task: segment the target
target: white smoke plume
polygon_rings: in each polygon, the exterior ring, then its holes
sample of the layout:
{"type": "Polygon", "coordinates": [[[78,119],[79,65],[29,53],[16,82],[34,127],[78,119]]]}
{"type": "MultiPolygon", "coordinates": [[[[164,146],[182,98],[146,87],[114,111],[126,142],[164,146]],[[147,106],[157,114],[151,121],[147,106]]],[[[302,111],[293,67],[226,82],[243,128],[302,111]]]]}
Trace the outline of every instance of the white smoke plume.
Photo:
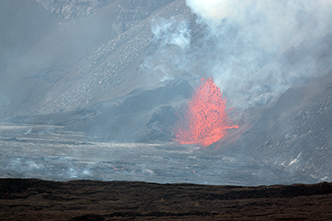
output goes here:
{"type": "Polygon", "coordinates": [[[152,20],[151,29],[155,37],[155,41],[161,41],[163,46],[167,44],[171,44],[176,45],[182,49],[183,50],[187,48],[190,44],[191,37],[189,29],[187,23],[183,20],[178,22],[173,18],[167,19],[161,18],[156,19],[152,20]]]}
{"type": "Polygon", "coordinates": [[[203,48],[208,55],[205,60],[209,59],[209,65],[205,73],[214,77],[215,81],[222,90],[227,93],[228,99],[233,105],[240,108],[252,105],[265,105],[273,103],[282,93],[295,84],[305,80],[324,75],[331,67],[332,61],[331,56],[325,56],[332,43],[327,41],[331,36],[332,0],[326,0],[205,0],[186,0],[187,5],[191,8],[192,12],[198,15],[197,22],[208,26],[209,33],[204,40],[209,40],[213,45],[208,52],[203,48]]]}
{"type": "MultiPolygon", "coordinates": [[[[191,36],[189,27],[186,21],[183,16],[178,16],[167,19],[159,17],[151,20],[151,31],[154,36],[152,41],[158,50],[153,56],[147,57],[141,65],[141,69],[145,69],[146,72],[151,72],[151,76],[155,78],[159,78],[159,82],[163,82],[174,79],[174,75],[177,70],[185,71],[187,64],[187,57],[185,53],[190,50],[191,36]]],[[[150,84],[147,79],[147,85],[151,85],[150,84]]]]}

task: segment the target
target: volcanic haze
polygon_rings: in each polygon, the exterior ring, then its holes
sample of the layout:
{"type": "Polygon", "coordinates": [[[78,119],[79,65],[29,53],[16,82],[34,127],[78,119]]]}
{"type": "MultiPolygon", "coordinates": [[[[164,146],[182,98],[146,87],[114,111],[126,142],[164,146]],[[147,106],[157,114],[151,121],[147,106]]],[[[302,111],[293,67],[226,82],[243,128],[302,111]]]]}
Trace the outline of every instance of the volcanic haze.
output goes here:
{"type": "Polygon", "coordinates": [[[110,1],[90,0],[77,1],[73,0],[1,0],[0,8],[0,177],[26,177],[56,180],[88,179],[103,180],[128,180],[158,182],[187,182],[205,184],[229,184],[244,185],[310,183],[332,180],[330,163],[332,143],[331,133],[332,117],[332,66],[331,6],[330,1],[271,0],[267,1],[255,0],[242,1],[220,0],[114,0],[110,1]],[[237,114],[229,113],[227,127],[238,125],[238,129],[229,130],[227,136],[220,136],[204,149],[200,145],[192,144],[181,145],[173,141],[176,137],[174,130],[190,100],[199,88],[201,78],[212,78],[226,101],[215,111],[223,111],[235,107],[237,114]]]}

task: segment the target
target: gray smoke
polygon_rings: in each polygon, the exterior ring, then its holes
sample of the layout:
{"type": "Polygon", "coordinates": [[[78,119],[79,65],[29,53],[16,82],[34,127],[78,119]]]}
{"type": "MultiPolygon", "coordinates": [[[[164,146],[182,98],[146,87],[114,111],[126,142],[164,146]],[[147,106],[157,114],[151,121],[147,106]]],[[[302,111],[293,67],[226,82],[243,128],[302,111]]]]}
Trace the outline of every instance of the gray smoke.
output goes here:
{"type": "Polygon", "coordinates": [[[190,44],[191,37],[187,22],[183,20],[177,21],[173,18],[168,19],[161,18],[152,20],[152,32],[155,36],[154,40],[157,41],[161,41],[161,46],[165,46],[167,44],[171,44],[175,45],[179,47],[183,50],[187,48],[190,44]]]}
{"type": "MultiPolygon", "coordinates": [[[[332,7],[331,1],[271,0],[267,1],[259,0],[237,1],[225,0],[186,0],[187,4],[198,17],[197,22],[201,27],[205,27],[204,36],[194,45],[190,38],[191,34],[188,25],[184,21],[176,23],[172,20],[160,19],[152,25],[152,31],[159,42],[164,48],[169,44],[177,45],[183,53],[173,53],[172,57],[176,61],[183,60],[183,69],[197,76],[212,76],[217,84],[228,98],[228,104],[241,110],[250,106],[272,105],[280,95],[292,86],[305,82],[316,77],[323,76],[331,66],[331,56],[326,56],[329,50],[330,22],[332,7]]],[[[164,49],[162,57],[168,56],[164,49]]]]}
{"type": "Polygon", "coordinates": [[[155,18],[151,20],[151,31],[154,35],[153,39],[150,39],[157,49],[157,52],[152,56],[145,58],[141,68],[148,72],[152,72],[149,74],[156,76],[157,74],[161,82],[174,79],[177,71],[182,71],[187,69],[190,64],[191,63],[187,64],[188,60],[188,55],[185,53],[193,51],[190,46],[191,42],[191,36],[189,26],[187,20],[182,16],[178,16],[176,17],[172,17],[168,19],[159,17],[155,18]]]}

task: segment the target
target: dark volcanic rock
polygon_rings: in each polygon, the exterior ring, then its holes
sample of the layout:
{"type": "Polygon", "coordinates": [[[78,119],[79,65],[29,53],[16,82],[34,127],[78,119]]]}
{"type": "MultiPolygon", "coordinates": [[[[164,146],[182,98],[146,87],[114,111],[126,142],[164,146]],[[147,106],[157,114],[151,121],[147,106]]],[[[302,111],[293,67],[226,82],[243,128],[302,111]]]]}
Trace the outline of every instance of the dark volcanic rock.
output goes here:
{"type": "Polygon", "coordinates": [[[254,187],[232,186],[208,186],[188,184],[158,184],[138,182],[108,182],[86,181],[56,182],[29,179],[25,180],[17,179],[0,179],[0,215],[3,220],[30,220],[148,220],[255,220],[331,220],[332,198],[332,183],[321,183],[313,185],[307,185],[297,184],[289,186],[264,186],[254,187]]]}
{"type": "Polygon", "coordinates": [[[80,124],[68,127],[69,130],[81,131],[93,136],[111,141],[124,142],[122,141],[139,142],[168,141],[172,140],[172,127],[178,118],[176,114],[177,106],[177,102],[183,102],[191,97],[192,89],[190,85],[184,81],[172,81],[164,86],[134,94],[125,99],[121,104],[111,107],[104,112],[92,117],[86,117],[86,120],[80,124]]]}
{"type": "MultiPolygon", "coordinates": [[[[114,180],[147,179],[147,174],[153,174],[152,182],[175,182],[181,178],[200,183],[229,183],[254,185],[258,184],[331,181],[332,140],[331,136],[332,114],[332,74],[328,72],[331,62],[331,36],[329,32],[318,41],[313,41],[306,33],[309,29],[303,28],[282,50],[285,56],[278,57],[268,53],[257,64],[250,62],[242,64],[243,50],[251,47],[250,41],[241,40],[242,36],[235,37],[241,23],[232,25],[223,43],[228,46],[229,40],[238,39],[229,50],[225,50],[208,35],[209,28],[196,22],[197,17],[187,6],[185,0],[31,0],[2,0],[0,6],[0,118],[4,116],[6,123],[0,122],[0,177],[32,177],[68,180],[73,178],[114,180]],[[181,145],[169,142],[174,136],[172,127],[178,118],[176,111],[181,113],[200,77],[224,68],[214,61],[227,62],[229,56],[235,58],[239,56],[239,62],[232,62],[229,74],[252,67],[264,70],[266,64],[282,75],[275,76],[284,88],[292,87],[278,98],[276,103],[266,106],[264,102],[255,103],[251,109],[239,109],[239,115],[234,110],[231,117],[241,128],[229,130],[229,136],[205,149],[197,145],[181,145]],[[189,49],[167,42],[180,33],[191,36],[189,49]],[[170,27],[165,36],[158,36],[152,30],[165,24],[170,27]],[[326,76],[320,79],[301,79],[308,67],[313,77],[326,76]],[[286,63],[269,63],[269,59],[278,60],[282,57],[286,63]],[[288,70],[294,80],[286,79],[288,70]],[[299,83],[303,86],[293,86],[293,80],[299,83]],[[116,168],[128,168],[121,173],[116,168]],[[94,149],[98,155],[93,159],[94,149]],[[128,144],[123,142],[142,142],[128,144]]],[[[272,94],[281,92],[274,83],[258,76],[257,87],[272,94]]],[[[239,88],[240,100],[262,99],[260,92],[246,96],[248,90],[239,88]]],[[[314,15],[302,21],[306,27],[316,26],[314,15]]],[[[246,76],[239,75],[239,81],[246,82],[246,76]]],[[[253,55],[261,50],[253,46],[253,55]]],[[[87,214],[85,219],[98,219],[87,214]]],[[[249,53],[248,59],[258,60],[249,53]]],[[[227,18],[222,23],[229,23],[227,18]]],[[[248,88],[252,83],[248,80],[248,88]]]]}
{"type": "Polygon", "coordinates": [[[67,130],[85,133],[93,138],[116,142],[144,142],[171,141],[174,136],[174,132],[172,128],[178,118],[177,111],[191,97],[193,89],[187,81],[181,80],[173,80],[162,86],[149,90],[142,91],[138,90],[134,90],[126,96],[99,103],[88,108],[82,109],[76,111],[45,115],[38,115],[30,117],[23,117],[17,118],[13,121],[24,123],[32,123],[62,125],[67,130]]]}

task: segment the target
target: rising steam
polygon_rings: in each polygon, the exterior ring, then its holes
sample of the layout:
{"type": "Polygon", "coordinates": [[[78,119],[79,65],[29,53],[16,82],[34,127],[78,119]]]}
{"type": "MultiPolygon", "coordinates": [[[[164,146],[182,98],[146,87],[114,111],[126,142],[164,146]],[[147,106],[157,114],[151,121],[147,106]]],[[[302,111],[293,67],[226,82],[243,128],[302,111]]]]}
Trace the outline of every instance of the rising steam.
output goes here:
{"type": "MultiPolygon", "coordinates": [[[[204,73],[214,77],[215,82],[227,95],[233,106],[238,108],[252,106],[271,104],[284,92],[293,85],[302,81],[325,74],[327,69],[331,68],[331,56],[322,56],[328,52],[327,40],[331,33],[330,25],[332,1],[322,0],[311,0],[307,1],[295,0],[248,0],[244,1],[236,0],[187,0],[186,2],[193,12],[198,15],[198,23],[207,25],[208,32],[203,40],[211,45],[207,48],[204,43],[199,52],[205,56],[205,61],[209,63],[205,68],[204,73]]],[[[193,66],[203,66],[197,61],[192,61],[193,66]]]]}
{"type": "Polygon", "coordinates": [[[172,44],[177,46],[181,48],[182,49],[186,49],[190,44],[190,40],[191,36],[188,27],[187,22],[183,21],[176,22],[174,18],[167,19],[161,18],[157,19],[152,20],[151,28],[153,33],[155,37],[154,40],[157,41],[161,41],[161,46],[165,46],[167,44],[172,44]]]}

